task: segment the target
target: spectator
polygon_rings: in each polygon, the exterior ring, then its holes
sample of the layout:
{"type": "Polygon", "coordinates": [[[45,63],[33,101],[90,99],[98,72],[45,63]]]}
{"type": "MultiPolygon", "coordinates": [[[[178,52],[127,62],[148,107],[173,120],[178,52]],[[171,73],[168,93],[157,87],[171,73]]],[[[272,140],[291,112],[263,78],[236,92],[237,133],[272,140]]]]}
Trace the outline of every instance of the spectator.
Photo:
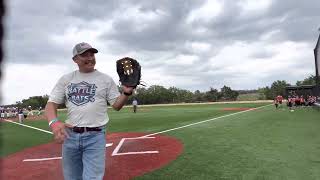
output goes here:
{"type": "Polygon", "coordinates": [[[133,108],[133,112],[136,113],[137,111],[138,102],[136,98],[134,98],[132,102],[133,108]]]}

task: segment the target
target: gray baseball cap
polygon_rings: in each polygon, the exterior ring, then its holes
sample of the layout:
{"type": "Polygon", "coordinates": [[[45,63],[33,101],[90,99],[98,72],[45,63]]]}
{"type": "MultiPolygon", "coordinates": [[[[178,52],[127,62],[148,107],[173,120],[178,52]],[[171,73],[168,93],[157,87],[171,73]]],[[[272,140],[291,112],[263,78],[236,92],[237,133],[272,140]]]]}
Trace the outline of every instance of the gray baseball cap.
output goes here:
{"type": "Polygon", "coordinates": [[[76,44],[73,49],[73,57],[75,57],[77,55],[84,53],[85,51],[92,50],[92,52],[97,53],[98,53],[98,50],[94,48],[90,45],[88,43],[82,42],[77,44],[76,44]]]}

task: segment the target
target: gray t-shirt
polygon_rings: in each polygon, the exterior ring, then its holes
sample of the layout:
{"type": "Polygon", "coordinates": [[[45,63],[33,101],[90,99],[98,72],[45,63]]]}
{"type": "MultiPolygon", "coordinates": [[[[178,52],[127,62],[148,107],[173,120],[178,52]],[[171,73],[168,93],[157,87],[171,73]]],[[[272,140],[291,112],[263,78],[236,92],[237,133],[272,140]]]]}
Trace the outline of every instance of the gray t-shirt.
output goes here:
{"type": "Polygon", "coordinates": [[[111,77],[107,75],[96,70],[90,73],[82,73],[77,70],[71,73],[65,75],[61,77],[57,83],[52,91],[50,96],[48,102],[53,102],[57,104],[61,104],[65,103],[68,112],[68,116],[66,122],[67,123],[73,126],[84,127],[96,127],[106,125],[109,119],[107,112],[107,101],[112,105],[120,94],[116,84],[111,77]]]}

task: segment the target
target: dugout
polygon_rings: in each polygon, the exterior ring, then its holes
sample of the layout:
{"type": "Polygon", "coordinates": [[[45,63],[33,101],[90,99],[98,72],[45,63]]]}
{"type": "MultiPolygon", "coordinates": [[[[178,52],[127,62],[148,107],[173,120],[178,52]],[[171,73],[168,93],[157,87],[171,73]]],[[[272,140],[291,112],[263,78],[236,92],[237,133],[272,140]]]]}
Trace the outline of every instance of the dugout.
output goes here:
{"type": "Polygon", "coordinates": [[[296,95],[301,96],[302,94],[305,98],[306,97],[310,95],[313,96],[317,96],[318,94],[318,92],[315,85],[302,85],[300,86],[287,86],[286,89],[286,97],[290,96],[294,96],[296,95]]]}

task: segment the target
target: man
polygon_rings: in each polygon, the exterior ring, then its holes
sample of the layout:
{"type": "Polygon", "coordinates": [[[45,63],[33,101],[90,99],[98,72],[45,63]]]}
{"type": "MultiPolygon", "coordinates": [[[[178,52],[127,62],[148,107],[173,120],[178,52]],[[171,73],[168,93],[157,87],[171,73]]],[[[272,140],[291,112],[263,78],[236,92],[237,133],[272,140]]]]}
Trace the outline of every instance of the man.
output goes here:
{"type": "Polygon", "coordinates": [[[294,110],[292,109],[294,102],[294,98],[290,96],[288,96],[288,98],[287,105],[290,111],[294,110]]]}
{"type": "Polygon", "coordinates": [[[133,107],[133,112],[136,113],[137,109],[137,107],[138,103],[136,99],[133,99],[132,103],[133,107]]]}
{"type": "Polygon", "coordinates": [[[302,94],[300,97],[300,102],[301,106],[305,106],[306,105],[304,96],[302,94]]]}
{"type": "Polygon", "coordinates": [[[18,110],[18,118],[20,123],[23,123],[25,116],[24,118],[23,110],[24,109],[20,108],[18,110]]]}
{"type": "Polygon", "coordinates": [[[29,105],[27,109],[28,109],[27,117],[28,116],[33,116],[33,111],[31,106],[29,105]]]}
{"type": "Polygon", "coordinates": [[[276,108],[277,109],[279,105],[279,103],[278,98],[274,98],[274,104],[276,108]]]}
{"type": "Polygon", "coordinates": [[[280,95],[279,95],[276,97],[279,104],[281,105],[283,100],[283,97],[280,95]]]}
{"type": "Polygon", "coordinates": [[[38,109],[38,114],[36,115],[40,116],[42,112],[42,108],[41,105],[38,109]]]}
{"type": "Polygon", "coordinates": [[[72,72],[61,77],[52,91],[45,109],[47,119],[57,142],[62,143],[62,154],[63,174],[65,180],[96,179],[103,179],[105,168],[105,149],[106,142],[105,133],[106,125],[109,120],[107,112],[107,101],[115,110],[119,111],[127,101],[129,96],[132,94],[133,88],[124,86],[122,88],[122,94],[119,93],[117,86],[110,76],[100,72],[94,68],[96,63],[95,54],[99,51],[87,43],[78,43],[73,49],[73,60],[78,66],[78,70],[72,72]],[[57,113],[58,104],[66,104],[68,115],[67,119],[64,123],[58,120],[57,113]]]}

